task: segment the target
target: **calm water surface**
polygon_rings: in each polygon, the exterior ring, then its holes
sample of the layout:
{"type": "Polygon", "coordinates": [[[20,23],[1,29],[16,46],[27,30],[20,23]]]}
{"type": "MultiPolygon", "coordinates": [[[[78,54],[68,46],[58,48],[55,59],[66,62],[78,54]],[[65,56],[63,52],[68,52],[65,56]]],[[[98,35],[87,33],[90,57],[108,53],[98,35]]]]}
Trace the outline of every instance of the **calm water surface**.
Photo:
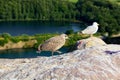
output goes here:
{"type": "Polygon", "coordinates": [[[12,22],[0,22],[0,33],[9,33],[13,36],[21,35],[22,34],[26,34],[31,35],[43,33],[63,33],[67,31],[68,30],[74,30],[75,32],[79,31],[84,27],[80,26],[80,23],[76,23],[64,22],[49,22],[45,21],[47,22],[35,21],[18,21],[20,22],[14,21],[10,21],[12,22]]]}
{"type": "MultiPolygon", "coordinates": [[[[0,53],[0,58],[12,59],[19,58],[34,58],[42,56],[43,57],[47,57],[51,56],[51,52],[46,52],[36,53],[36,49],[12,49],[10,50],[1,50],[0,53]]],[[[60,53],[62,54],[65,53],[63,54],[67,53],[68,49],[69,48],[62,48],[59,50],[63,53],[60,53]]],[[[60,55],[61,54],[57,53],[55,51],[54,56],[60,55]]]]}
{"type": "MultiPolygon", "coordinates": [[[[73,30],[75,32],[80,31],[82,28],[83,30],[83,28],[80,23],[76,23],[64,22],[49,22],[33,21],[22,21],[16,22],[18,21],[14,21],[10,22],[0,22],[0,33],[9,33],[13,36],[21,35],[22,34],[26,34],[31,35],[38,34],[43,33],[41,34],[48,33],[63,33],[67,31],[68,30],[73,30]]],[[[43,52],[39,54],[35,52],[37,51],[34,49],[13,49],[11,50],[6,50],[0,51],[0,58],[34,58],[40,56],[51,56],[51,52],[43,52]]],[[[65,53],[69,50],[66,48],[61,48],[60,51],[63,51],[61,52],[65,53]]],[[[58,55],[58,53],[55,53],[55,55],[58,55]]]]}

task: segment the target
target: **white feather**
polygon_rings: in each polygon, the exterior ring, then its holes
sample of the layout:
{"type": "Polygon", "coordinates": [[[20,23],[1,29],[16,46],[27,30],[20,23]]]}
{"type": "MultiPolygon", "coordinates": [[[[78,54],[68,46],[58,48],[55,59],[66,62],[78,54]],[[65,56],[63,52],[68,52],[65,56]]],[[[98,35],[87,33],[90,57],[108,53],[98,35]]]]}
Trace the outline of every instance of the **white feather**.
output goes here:
{"type": "Polygon", "coordinates": [[[87,27],[87,28],[82,31],[83,34],[95,34],[97,32],[98,28],[98,24],[95,22],[94,21],[93,25],[87,27]]]}

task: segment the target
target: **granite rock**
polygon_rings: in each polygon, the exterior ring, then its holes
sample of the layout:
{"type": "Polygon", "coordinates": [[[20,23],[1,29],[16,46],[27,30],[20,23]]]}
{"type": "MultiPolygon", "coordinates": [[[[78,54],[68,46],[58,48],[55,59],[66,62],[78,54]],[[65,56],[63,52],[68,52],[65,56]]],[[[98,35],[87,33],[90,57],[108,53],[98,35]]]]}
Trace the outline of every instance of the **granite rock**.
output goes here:
{"type": "Polygon", "coordinates": [[[88,48],[98,46],[106,45],[106,44],[102,39],[95,37],[89,37],[91,38],[84,39],[77,41],[76,46],[77,44],[76,48],[79,49],[79,50],[88,48]]]}
{"type": "Polygon", "coordinates": [[[92,47],[80,50],[76,50],[72,52],[67,53],[60,55],[53,56],[49,57],[45,57],[39,56],[35,58],[26,59],[28,58],[22,59],[0,59],[0,80],[119,80],[120,78],[120,45],[116,45],[110,44],[112,45],[104,45],[92,47]],[[107,53],[107,51],[113,53],[111,54],[107,53]]]}

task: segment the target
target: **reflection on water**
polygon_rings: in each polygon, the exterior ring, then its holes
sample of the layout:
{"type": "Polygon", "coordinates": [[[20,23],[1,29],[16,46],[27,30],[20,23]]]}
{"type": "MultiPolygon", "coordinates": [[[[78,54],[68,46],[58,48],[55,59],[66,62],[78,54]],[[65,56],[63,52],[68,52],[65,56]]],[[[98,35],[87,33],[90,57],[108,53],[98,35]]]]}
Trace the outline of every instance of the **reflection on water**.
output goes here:
{"type": "Polygon", "coordinates": [[[36,34],[45,33],[63,33],[67,31],[68,30],[74,30],[75,32],[80,30],[82,29],[82,25],[81,27],[80,23],[76,23],[64,22],[55,22],[41,21],[12,21],[10,22],[0,22],[0,33],[9,33],[14,36],[24,34],[32,35],[36,34]]]}
{"type": "MultiPolygon", "coordinates": [[[[40,56],[44,56],[48,57],[51,56],[51,52],[47,51],[49,52],[42,51],[44,52],[38,53],[36,53],[36,49],[13,49],[9,50],[1,50],[0,53],[0,58],[7,58],[11,59],[18,58],[34,58],[40,56]]],[[[62,54],[67,52],[68,50],[68,48],[61,48],[60,51],[63,52],[62,54]]],[[[54,53],[54,55],[59,55],[59,53],[54,53]]]]}

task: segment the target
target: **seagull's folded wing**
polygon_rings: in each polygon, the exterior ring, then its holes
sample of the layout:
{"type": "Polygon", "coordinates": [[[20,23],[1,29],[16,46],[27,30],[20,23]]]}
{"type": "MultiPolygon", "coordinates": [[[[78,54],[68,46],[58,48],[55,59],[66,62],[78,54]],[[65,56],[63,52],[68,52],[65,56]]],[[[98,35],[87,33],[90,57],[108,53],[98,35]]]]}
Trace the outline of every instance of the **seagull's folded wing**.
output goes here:
{"type": "Polygon", "coordinates": [[[88,26],[87,28],[82,31],[82,33],[84,33],[89,34],[93,31],[92,26],[88,26]]]}

